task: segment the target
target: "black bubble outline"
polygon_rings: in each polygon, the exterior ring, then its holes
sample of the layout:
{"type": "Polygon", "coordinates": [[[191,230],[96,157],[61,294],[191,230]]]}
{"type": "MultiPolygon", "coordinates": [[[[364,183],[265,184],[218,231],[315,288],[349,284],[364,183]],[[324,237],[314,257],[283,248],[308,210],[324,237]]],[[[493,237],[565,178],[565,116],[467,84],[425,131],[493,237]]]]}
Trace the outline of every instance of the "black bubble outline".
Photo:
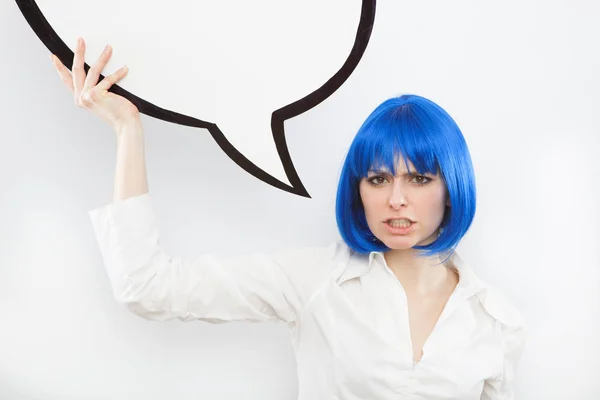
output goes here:
{"type": "MultiPolygon", "coordinates": [[[[353,48],[342,67],[322,86],[306,96],[277,110],[272,113],[271,126],[274,141],[287,177],[291,184],[290,186],[278,180],[261,169],[249,160],[230,143],[215,123],[204,121],[185,115],[161,108],[132,94],[116,84],[111,87],[110,91],[126,98],[136,105],[139,111],[143,114],[169,122],[187,126],[207,129],[221,149],[225,152],[227,156],[247,172],[266,183],[279,189],[301,196],[310,198],[295,169],[291,159],[285,138],[284,124],[285,120],[290,119],[311,109],[332,95],[349,77],[353,72],[366,50],[374,24],[376,5],[376,0],[363,0],[360,19],[353,48]]],[[[18,6],[26,20],[35,33],[52,54],[56,55],[67,68],[71,69],[74,54],[56,33],[48,22],[39,8],[35,0],[15,0],[18,6]]],[[[86,74],[90,67],[86,62],[84,66],[86,74]]],[[[100,81],[105,77],[100,74],[100,81]]]]}

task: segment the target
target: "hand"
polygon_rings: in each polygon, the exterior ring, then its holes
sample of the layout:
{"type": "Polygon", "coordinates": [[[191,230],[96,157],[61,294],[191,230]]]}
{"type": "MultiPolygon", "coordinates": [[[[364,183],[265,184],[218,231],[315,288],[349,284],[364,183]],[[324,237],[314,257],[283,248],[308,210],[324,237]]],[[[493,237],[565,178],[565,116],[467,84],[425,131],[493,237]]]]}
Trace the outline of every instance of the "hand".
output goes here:
{"type": "Polygon", "coordinates": [[[63,81],[74,95],[75,105],[93,112],[106,122],[117,132],[124,126],[138,123],[139,117],[139,112],[136,106],[124,97],[109,92],[109,88],[128,74],[128,68],[124,66],[98,83],[99,76],[112,54],[112,47],[108,45],[95,63],[88,71],[87,77],[84,68],[85,41],[79,37],[75,50],[72,69],[72,73],[65,67],[57,57],[52,54],[51,58],[63,81]]]}

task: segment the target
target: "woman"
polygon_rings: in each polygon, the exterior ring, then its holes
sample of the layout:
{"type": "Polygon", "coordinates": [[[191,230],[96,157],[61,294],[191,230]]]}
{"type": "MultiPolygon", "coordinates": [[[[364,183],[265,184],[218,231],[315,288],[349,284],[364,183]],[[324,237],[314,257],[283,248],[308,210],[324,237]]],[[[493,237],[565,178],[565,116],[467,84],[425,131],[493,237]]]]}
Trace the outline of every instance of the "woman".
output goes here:
{"type": "Polygon", "coordinates": [[[299,399],[354,399],[513,399],[516,366],[524,345],[524,330],[519,312],[495,289],[479,279],[454,249],[470,226],[475,212],[475,183],[468,149],[461,133],[451,117],[433,102],[418,96],[403,96],[385,101],[368,117],[353,141],[345,161],[338,189],[336,214],[342,240],[328,247],[286,250],[270,255],[261,254],[230,258],[205,255],[190,260],[168,255],[159,247],[159,233],[147,185],[142,128],[135,105],[107,90],[127,74],[123,68],[98,83],[98,77],[111,55],[109,46],[86,75],[83,68],[85,45],[81,39],[76,48],[72,73],[53,56],[53,60],[65,84],[73,91],[76,104],[98,114],[117,132],[118,148],[114,203],[89,212],[116,298],[137,315],[153,320],[194,319],[215,323],[234,321],[284,321],[290,329],[298,363],[299,399]]]}

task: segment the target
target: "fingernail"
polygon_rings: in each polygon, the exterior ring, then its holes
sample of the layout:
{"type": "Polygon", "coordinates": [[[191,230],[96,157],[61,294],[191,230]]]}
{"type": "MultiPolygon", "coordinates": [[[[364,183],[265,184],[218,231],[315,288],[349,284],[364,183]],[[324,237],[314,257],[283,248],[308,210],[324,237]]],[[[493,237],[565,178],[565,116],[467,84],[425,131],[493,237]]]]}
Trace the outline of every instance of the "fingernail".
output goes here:
{"type": "Polygon", "coordinates": [[[52,54],[50,54],[50,58],[53,63],[54,63],[54,58],[52,54]]]}

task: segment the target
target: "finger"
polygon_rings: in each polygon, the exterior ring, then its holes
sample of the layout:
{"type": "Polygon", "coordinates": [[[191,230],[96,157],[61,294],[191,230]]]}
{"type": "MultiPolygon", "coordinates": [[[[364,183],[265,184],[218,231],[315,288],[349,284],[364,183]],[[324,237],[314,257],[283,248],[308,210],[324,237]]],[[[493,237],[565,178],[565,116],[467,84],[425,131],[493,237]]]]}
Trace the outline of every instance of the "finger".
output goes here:
{"type": "Polygon", "coordinates": [[[73,92],[74,89],[73,84],[73,79],[70,72],[62,63],[57,57],[52,54],[51,53],[50,57],[64,84],[73,92]]]}
{"type": "Polygon", "coordinates": [[[82,91],[87,91],[94,87],[97,83],[101,72],[104,68],[111,56],[112,52],[112,47],[109,45],[107,45],[101,54],[98,59],[87,72],[87,76],[84,83],[82,91]]]}
{"type": "Polygon", "coordinates": [[[78,38],[77,44],[75,49],[72,69],[72,73],[74,90],[75,101],[78,106],[78,103],[85,79],[84,60],[85,44],[82,38],[78,38]]]}
{"type": "Polygon", "coordinates": [[[112,74],[104,78],[97,86],[98,89],[103,90],[109,90],[111,86],[126,76],[129,70],[127,66],[123,66],[112,74]]]}

